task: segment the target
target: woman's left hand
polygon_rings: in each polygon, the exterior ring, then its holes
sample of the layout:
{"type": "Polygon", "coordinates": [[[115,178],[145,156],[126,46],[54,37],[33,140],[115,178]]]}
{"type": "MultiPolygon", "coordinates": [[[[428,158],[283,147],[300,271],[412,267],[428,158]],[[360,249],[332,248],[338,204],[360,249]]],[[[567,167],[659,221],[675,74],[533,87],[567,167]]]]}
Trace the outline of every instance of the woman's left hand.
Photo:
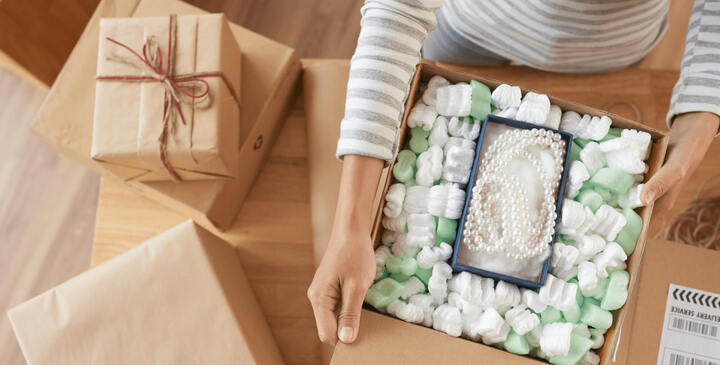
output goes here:
{"type": "Polygon", "coordinates": [[[661,213],[667,213],[673,206],[679,194],[688,180],[701,162],[718,130],[720,119],[716,114],[705,112],[691,112],[676,116],[672,124],[669,135],[670,138],[665,162],[661,169],[646,183],[641,196],[642,201],[647,205],[655,201],[655,210],[661,213]]]}

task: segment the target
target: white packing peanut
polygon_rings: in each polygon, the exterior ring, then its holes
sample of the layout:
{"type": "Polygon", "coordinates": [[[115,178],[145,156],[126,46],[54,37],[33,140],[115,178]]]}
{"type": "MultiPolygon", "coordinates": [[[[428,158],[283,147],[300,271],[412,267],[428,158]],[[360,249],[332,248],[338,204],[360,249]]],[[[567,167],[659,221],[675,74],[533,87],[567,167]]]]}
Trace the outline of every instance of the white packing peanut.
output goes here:
{"type": "Polygon", "coordinates": [[[429,188],[425,186],[415,185],[416,186],[411,186],[406,189],[406,194],[404,202],[404,211],[409,214],[416,213],[427,213],[427,199],[429,188]]]}
{"type": "Polygon", "coordinates": [[[652,139],[650,134],[646,132],[632,129],[625,129],[621,131],[621,138],[630,141],[638,156],[644,161],[649,157],[650,147],[652,143],[652,139]]]}
{"type": "Polygon", "coordinates": [[[462,331],[462,318],[460,312],[457,308],[447,304],[441,304],[433,311],[433,328],[437,330],[442,331],[452,336],[457,337],[461,335],[462,331]]]}
{"type": "Polygon", "coordinates": [[[488,344],[492,344],[502,342],[506,339],[510,329],[509,325],[505,321],[497,311],[493,308],[488,308],[483,313],[478,322],[478,328],[477,332],[482,336],[483,343],[488,344]]]}
{"type": "Polygon", "coordinates": [[[564,356],[568,354],[570,350],[570,342],[573,325],[572,323],[561,323],[557,322],[548,324],[543,327],[543,331],[540,340],[540,349],[549,357],[560,356],[564,356]]]}
{"type": "Polygon", "coordinates": [[[584,182],[590,178],[590,174],[587,169],[583,162],[579,161],[572,161],[570,164],[566,186],[566,192],[567,196],[571,198],[575,197],[578,193],[584,182]]]}
{"type": "Polygon", "coordinates": [[[620,232],[627,222],[625,216],[614,208],[606,204],[604,204],[596,210],[595,215],[596,218],[595,223],[591,229],[595,232],[601,235],[608,241],[612,241],[616,238],[618,233],[620,232]]]}
{"type": "Polygon", "coordinates": [[[546,121],[542,124],[546,127],[555,129],[559,129],[562,113],[562,111],[560,107],[556,105],[551,105],[546,121]]]}
{"type": "Polygon", "coordinates": [[[424,309],[413,304],[404,302],[404,301],[398,299],[388,305],[386,309],[388,313],[404,321],[412,323],[422,323],[425,317],[424,309]]]}
{"type": "Polygon", "coordinates": [[[415,214],[409,214],[407,220],[408,231],[406,239],[409,246],[420,248],[433,245],[435,240],[435,223],[431,214],[427,213],[419,213],[415,214]]]}
{"type": "Polygon", "coordinates": [[[444,147],[449,138],[448,129],[448,119],[443,116],[438,116],[429,135],[428,140],[430,146],[435,146],[444,147]]]}
{"type": "Polygon", "coordinates": [[[401,296],[402,300],[407,300],[415,295],[424,293],[426,288],[424,284],[421,280],[414,276],[407,280],[403,283],[404,287],[404,290],[401,296]]]}
{"type": "Polygon", "coordinates": [[[566,271],[572,269],[576,264],[580,255],[579,251],[576,247],[572,246],[559,242],[555,242],[553,245],[553,254],[551,257],[551,261],[550,265],[551,269],[561,271],[566,271]]]}
{"type": "Polygon", "coordinates": [[[427,84],[427,88],[422,96],[422,100],[425,104],[433,106],[436,104],[437,92],[437,88],[445,86],[450,85],[450,82],[441,76],[437,75],[432,76],[427,84]]]}
{"type": "Polygon", "coordinates": [[[465,191],[456,187],[448,185],[435,185],[430,188],[427,200],[428,205],[427,209],[432,215],[452,219],[459,219],[462,214],[464,206],[466,193],[465,191]]]}
{"type": "Polygon", "coordinates": [[[606,241],[601,236],[597,235],[585,235],[581,236],[574,237],[575,241],[575,246],[578,250],[580,254],[579,260],[584,261],[589,260],[604,249],[606,245],[606,241]]]}
{"type": "Polygon", "coordinates": [[[519,107],[516,117],[517,120],[524,121],[530,123],[542,125],[547,119],[548,114],[550,110],[550,102],[547,95],[534,93],[535,92],[528,92],[524,97],[519,107]]]}
{"type": "Polygon", "coordinates": [[[518,335],[524,335],[532,330],[540,324],[539,317],[526,309],[524,305],[520,305],[511,309],[505,313],[505,319],[506,321],[518,335]]]}
{"type": "Polygon", "coordinates": [[[427,131],[431,130],[435,121],[437,114],[434,107],[425,104],[421,102],[417,102],[412,109],[407,121],[408,127],[412,128],[420,126],[427,131]]]}
{"type": "Polygon", "coordinates": [[[618,199],[618,203],[621,207],[626,208],[630,208],[632,209],[640,207],[645,205],[640,198],[645,185],[644,184],[640,184],[633,187],[625,194],[621,195],[618,199]]]}
{"type": "Polygon", "coordinates": [[[495,294],[494,307],[499,313],[503,314],[511,308],[519,304],[521,300],[521,296],[519,288],[516,285],[500,280],[495,288],[495,294]]]}
{"type": "Polygon", "coordinates": [[[574,283],[569,283],[563,280],[557,278],[551,274],[548,274],[546,278],[545,285],[540,289],[539,294],[540,299],[546,304],[552,306],[561,311],[571,309],[576,300],[577,285],[574,283]]]}
{"type": "Polygon", "coordinates": [[[472,167],[475,155],[475,151],[473,150],[455,146],[448,148],[446,143],[446,148],[445,163],[443,169],[443,178],[447,181],[465,184],[468,182],[472,167]]]}
{"type": "Polygon", "coordinates": [[[429,269],[433,267],[435,263],[444,262],[448,260],[452,254],[453,249],[448,243],[442,242],[436,246],[426,246],[421,249],[416,258],[418,265],[419,266],[424,269],[429,269]]]}
{"type": "Polygon", "coordinates": [[[584,296],[593,296],[589,294],[594,294],[598,287],[598,280],[597,269],[596,265],[592,262],[588,261],[583,261],[578,267],[578,286],[584,296]]]}
{"type": "Polygon", "coordinates": [[[585,165],[590,174],[593,174],[599,169],[605,165],[605,159],[603,151],[600,148],[598,142],[588,142],[585,146],[579,153],[579,158],[585,165]]]}
{"type": "Polygon", "coordinates": [[[434,300],[432,296],[428,294],[417,294],[409,298],[409,303],[414,305],[423,309],[424,314],[424,318],[422,324],[427,327],[431,327],[433,323],[433,313],[436,306],[435,305],[434,300]]]}
{"type": "Polygon", "coordinates": [[[438,114],[446,116],[469,116],[471,109],[471,103],[472,87],[466,83],[456,83],[458,84],[439,87],[437,90],[435,107],[438,114]]]}
{"type": "Polygon", "coordinates": [[[510,108],[518,108],[521,103],[521,90],[519,87],[506,84],[501,84],[492,91],[491,98],[496,107],[502,110],[510,108]]]}
{"type": "Polygon", "coordinates": [[[393,255],[402,258],[415,256],[417,250],[417,246],[408,244],[406,234],[401,234],[391,246],[391,251],[393,255]]]}
{"type": "Polygon", "coordinates": [[[621,246],[614,242],[609,242],[604,250],[593,259],[593,261],[597,267],[597,276],[603,278],[608,277],[609,274],[607,270],[608,268],[615,269],[622,269],[626,268],[625,260],[627,260],[627,256],[621,246]]]}
{"type": "Polygon", "coordinates": [[[447,128],[448,132],[451,136],[456,137],[462,138],[470,140],[474,140],[478,138],[480,132],[481,122],[474,122],[471,117],[451,117],[448,123],[447,128]]]}
{"type": "Polygon", "coordinates": [[[383,227],[387,230],[401,232],[405,231],[406,225],[407,215],[403,212],[397,216],[392,218],[387,216],[383,216],[382,223],[383,227]]]}
{"type": "Polygon", "coordinates": [[[444,303],[448,293],[448,281],[452,275],[452,269],[446,262],[438,262],[433,267],[431,276],[428,281],[428,290],[434,299],[436,304],[444,303]]]}
{"type": "Polygon", "coordinates": [[[536,313],[541,313],[546,310],[547,305],[539,298],[539,294],[536,291],[527,289],[522,289],[522,304],[523,304],[532,310],[536,313]]]}
{"type": "Polygon", "coordinates": [[[387,246],[380,246],[375,250],[376,272],[375,279],[378,279],[383,274],[383,270],[387,257],[391,256],[392,254],[390,250],[387,246]]]}
{"type": "Polygon", "coordinates": [[[406,188],[404,184],[400,183],[395,183],[389,187],[387,192],[385,196],[386,203],[383,211],[386,217],[395,218],[401,214],[406,192],[406,188]]]}
{"type": "Polygon", "coordinates": [[[499,110],[497,111],[493,114],[499,117],[512,119],[516,119],[515,118],[517,114],[517,108],[507,108],[509,109],[499,110]]]}
{"type": "Polygon", "coordinates": [[[443,166],[443,149],[439,146],[430,146],[427,150],[421,153],[416,160],[417,169],[415,179],[417,184],[428,187],[432,186],[435,181],[439,180],[442,174],[443,166]]]}

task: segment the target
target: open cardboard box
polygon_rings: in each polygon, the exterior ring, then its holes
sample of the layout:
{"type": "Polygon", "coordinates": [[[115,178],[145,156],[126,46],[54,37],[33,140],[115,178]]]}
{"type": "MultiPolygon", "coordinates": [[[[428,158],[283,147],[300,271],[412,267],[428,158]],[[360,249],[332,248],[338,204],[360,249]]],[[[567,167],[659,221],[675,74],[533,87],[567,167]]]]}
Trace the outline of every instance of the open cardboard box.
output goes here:
{"type": "MultiPolygon", "coordinates": [[[[541,363],[537,360],[513,354],[462,338],[455,338],[438,331],[418,325],[404,322],[391,316],[381,314],[365,308],[362,314],[361,327],[362,334],[354,344],[350,345],[339,344],[336,348],[332,360],[332,364],[373,363],[400,363],[427,364],[476,362],[490,364],[502,363],[507,364],[518,364],[541,363]]],[[[558,105],[564,110],[572,110],[582,114],[589,114],[595,116],[606,115],[612,118],[614,127],[632,128],[648,132],[653,138],[652,152],[647,162],[649,169],[646,175],[646,181],[656,173],[663,164],[669,138],[659,131],[635,121],[610,113],[548,95],[552,104],[558,105]]],[[[418,65],[406,103],[400,131],[400,145],[403,145],[407,134],[407,119],[418,95],[420,82],[425,82],[434,75],[441,75],[453,83],[474,80],[482,82],[493,89],[502,83],[498,81],[467,73],[450,70],[431,63],[423,61],[418,65]]],[[[645,248],[648,229],[653,205],[636,209],[643,220],[643,228],[634,252],[627,260],[627,271],[631,274],[627,297],[632,297],[637,285],[643,255],[645,248]]],[[[601,364],[611,363],[630,305],[626,304],[619,310],[615,311],[613,325],[605,335],[605,344],[598,352],[601,358],[601,364]]],[[[372,231],[372,236],[375,246],[379,246],[383,228],[381,223],[384,200],[380,199],[381,203],[376,211],[372,231]]],[[[378,190],[379,197],[383,197],[392,182],[392,175],[387,173],[378,190]]],[[[523,89],[523,94],[534,90],[523,89]]]]}

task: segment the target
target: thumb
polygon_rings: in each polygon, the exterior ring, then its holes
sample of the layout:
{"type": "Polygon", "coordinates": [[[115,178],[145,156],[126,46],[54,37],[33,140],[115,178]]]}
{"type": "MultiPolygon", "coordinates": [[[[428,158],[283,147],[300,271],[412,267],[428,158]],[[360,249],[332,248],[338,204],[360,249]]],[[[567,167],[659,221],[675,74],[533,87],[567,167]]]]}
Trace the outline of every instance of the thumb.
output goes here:
{"type": "Polygon", "coordinates": [[[673,163],[669,163],[662,167],[645,185],[641,194],[641,199],[644,205],[649,205],[665,194],[683,177],[682,168],[673,163]]]}
{"type": "Polygon", "coordinates": [[[346,283],[342,289],[342,293],[343,297],[341,310],[338,317],[338,337],[341,342],[346,343],[353,343],[357,337],[359,329],[360,316],[363,302],[367,289],[366,287],[352,283],[346,283]]]}

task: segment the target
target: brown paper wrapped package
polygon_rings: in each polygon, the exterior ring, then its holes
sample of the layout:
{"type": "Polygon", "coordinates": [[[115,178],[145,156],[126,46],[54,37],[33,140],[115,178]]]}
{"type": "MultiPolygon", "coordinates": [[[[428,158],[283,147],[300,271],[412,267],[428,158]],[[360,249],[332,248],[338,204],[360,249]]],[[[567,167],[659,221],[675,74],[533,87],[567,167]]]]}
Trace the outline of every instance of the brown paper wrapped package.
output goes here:
{"type": "Polygon", "coordinates": [[[150,181],[157,180],[195,180],[237,177],[237,154],[239,141],[240,105],[241,52],[223,14],[139,18],[105,18],[100,21],[97,70],[97,79],[95,87],[94,120],[91,156],[124,180],[150,181]],[[160,76],[131,51],[152,60],[155,53],[143,47],[154,43],[160,53],[154,66],[164,74],[160,76]],[[161,144],[159,140],[167,124],[166,155],[167,167],[161,159],[161,144]],[[188,96],[204,94],[203,82],[208,84],[208,94],[201,98],[188,96]],[[164,124],[166,102],[171,102],[167,120],[164,124]],[[192,81],[183,81],[184,75],[195,75],[192,81]],[[178,97],[177,102],[170,98],[171,92],[178,97]],[[139,77],[151,78],[140,82],[139,77]],[[169,82],[158,79],[165,76],[169,82]],[[172,40],[174,47],[168,46],[172,40]]]}
{"type": "Polygon", "coordinates": [[[187,221],[100,265],[10,310],[9,316],[27,362],[32,365],[112,364],[283,364],[282,359],[234,249],[229,245],[191,221],[187,221]]]}
{"type": "MultiPolygon", "coordinates": [[[[239,178],[189,181],[180,184],[169,181],[129,181],[128,184],[161,203],[180,212],[205,227],[229,228],[269,154],[287,114],[295,100],[300,70],[299,58],[293,49],[234,24],[229,24],[232,34],[242,47],[241,108],[237,169],[239,178]]],[[[86,72],[97,68],[100,19],[104,17],[140,17],[205,14],[203,10],[178,0],[102,0],[37,114],[31,129],[45,141],[57,150],[99,173],[111,176],[133,175],[136,169],[124,173],[125,166],[113,165],[112,175],[105,165],[90,158],[93,132],[93,102],[95,90],[95,72],[86,72]]]]}

